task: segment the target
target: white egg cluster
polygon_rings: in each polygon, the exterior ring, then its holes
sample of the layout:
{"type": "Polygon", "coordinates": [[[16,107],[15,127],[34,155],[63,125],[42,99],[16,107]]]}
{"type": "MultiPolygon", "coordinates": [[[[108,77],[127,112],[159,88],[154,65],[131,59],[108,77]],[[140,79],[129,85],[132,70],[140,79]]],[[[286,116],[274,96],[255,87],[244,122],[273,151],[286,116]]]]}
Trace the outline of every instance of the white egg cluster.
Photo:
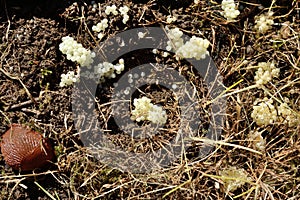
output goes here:
{"type": "Polygon", "coordinates": [[[178,19],[174,16],[170,15],[168,15],[166,21],[167,23],[171,23],[176,21],[178,19]]]}
{"type": "Polygon", "coordinates": [[[289,108],[288,104],[286,102],[289,102],[288,98],[284,98],[285,101],[278,106],[273,105],[273,101],[274,100],[265,98],[262,100],[257,99],[254,104],[253,109],[251,116],[258,126],[264,126],[275,123],[275,122],[283,124],[286,124],[290,127],[294,127],[298,125],[300,120],[299,117],[296,112],[289,108]]]}
{"type": "Polygon", "coordinates": [[[104,18],[106,19],[101,20],[101,22],[97,24],[92,27],[92,30],[99,33],[97,37],[100,39],[101,39],[105,36],[104,35],[103,33],[108,26],[108,19],[104,18]]]}
{"type": "Polygon", "coordinates": [[[258,126],[266,126],[270,124],[272,124],[277,121],[277,111],[274,105],[273,106],[273,101],[274,100],[265,98],[262,100],[257,99],[255,103],[254,101],[253,111],[251,114],[252,119],[255,121],[258,126]]]}
{"type": "Polygon", "coordinates": [[[95,57],[95,53],[88,50],[83,47],[82,44],[76,42],[73,38],[69,36],[66,36],[62,38],[62,42],[59,46],[59,50],[64,54],[66,55],[68,60],[70,60],[74,62],[78,62],[81,66],[85,66],[89,67],[93,62],[93,58],[95,57]]]}
{"type": "Polygon", "coordinates": [[[242,186],[247,182],[251,181],[252,180],[251,177],[249,177],[246,171],[242,168],[238,168],[231,166],[227,168],[226,168],[219,172],[221,180],[222,179],[223,179],[224,185],[227,193],[230,192],[234,191],[242,186]]]}
{"type": "Polygon", "coordinates": [[[273,12],[268,12],[266,13],[255,17],[255,21],[256,25],[255,23],[254,29],[258,31],[258,32],[263,34],[267,32],[272,26],[274,24],[273,17],[273,12]]]}
{"type": "Polygon", "coordinates": [[[173,49],[175,50],[175,54],[180,58],[194,58],[198,60],[203,59],[210,53],[207,50],[207,49],[209,45],[209,41],[206,39],[201,38],[194,36],[188,41],[185,44],[183,38],[182,40],[183,32],[178,29],[180,28],[173,28],[175,29],[168,30],[168,34],[169,40],[167,43],[167,45],[166,49],[169,51],[173,49]]]}
{"type": "Polygon", "coordinates": [[[151,103],[151,99],[150,99],[146,97],[141,97],[143,98],[135,99],[133,104],[135,107],[135,109],[131,111],[132,117],[131,115],[131,119],[136,121],[138,122],[142,121],[147,120],[155,124],[157,124],[162,125],[166,123],[167,119],[167,115],[165,110],[160,106],[155,105],[151,103]]]}
{"type": "Polygon", "coordinates": [[[195,36],[192,36],[192,38],[179,48],[176,53],[178,55],[181,57],[186,58],[195,58],[196,60],[205,59],[206,55],[210,54],[209,53],[207,50],[208,46],[209,46],[209,42],[207,39],[203,39],[195,36]]]}
{"type": "Polygon", "coordinates": [[[259,151],[264,152],[266,147],[266,140],[262,137],[261,132],[255,131],[251,132],[250,131],[249,138],[251,142],[252,140],[252,144],[253,148],[259,151]]]}
{"type": "Polygon", "coordinates": [[[183,34],[183,33],[180,29],[176,27],[176,28],[168,30],[167,28],[168,34],[167,33],[169,40],[167,43],[167,47],[165,48],[169,51],[173,50],[172,49],[176,50],[180,48],[182,45],[183,47],[184,42],[182,38],[181,38],[183,34]]]}
{"type": "MultiPolygon", "coordinates": [[[[127,14],[129,10],[129,7],[125,5],[126,6],[122,6],[118,10],[116,5],[111,5],[113,6],[107,6],[105,9],[105,14],[108,16],[112,14],[115,16],[119,14],[120,11],[120,13],[123,17],[122,23],[123,22],[125,25],[129,19],[129,15],[127,14]]],[[[92,30],[99,33],[98,34],[97,36],[100,40],[101,39],[104,37],[104,32],[109,25],[108,24],[108,19],[106,18],[105,17],[102,21],[92,27],[92,30]]]]}
{"type": "Polygon", "coordinates": [[[234,1],[235,0],[223,0],[221,4],[221,5],[223,12],[220,13],[226,18],[228,19],[226,20],[234,20],[240,13],[234,1]]]}
{"type": "Polygon", "coordinates": [[[118,13],[116,5],[111,5],[113,6],[107,6],[105,10],[106,15],[110,15],[112,12],[113,15],[117,15],[118,13]]]}
{"type": "Polygon", "coordinates": [[[70,71],[68,72],[66,73],[68,74],[61,74],[61,81],[59,85],[61,87],[63,87],[71,85],[74,83],[79,81],[79,76],[77,75],[75,75],[74,71],[70,71]]]}
{"type": "Polygon", "coordinates": [[[129,15],[127,14],[129,10],[129,7],[125,5],[125,6],[119,8],[119,10],[121,14],[123,17],[122,23],[123,22],[125,25],[129,19],[129,15]]]}
{"type": "Polygon", "coordinates": [[[280,69],[275,67],[275,64],[272,62],[262,62],[258,63],[258,66],[254,66],[258,68],[255,74],[254,80],[255,80],[257,85],[260,86],[266,84],[271,81],[274,77],[278,77],[279,75],[280,69]]]}
{"type": "Polygon", "coordinates": [[[286,102],[283,103],[282,102],[278,108],[278,115],[280,115],[280,117],[279,119],[281,123],[286,124],[290,127],[294,127],[298,125],[300,120],[297,114],[291,110],[288,106],[286,102]]]}
{"type": "Polygon", "coordinates": [[[99,78],[99,82],[104,82],[105,80],[105,78],[115,78],[116,76],[116,74],[120,74],[124,69],[125,68],[124,61],[123,59],[120,59],[118,64],[114,64],[107,62],[99,63],[99,64],[94,66],[93,68],[94,72],[92,73],[86,72],[82,74],[84,76],[88,78],[99,78]]]}
{"type": "Polygon", "coordinates": [[[92,30],[96,32],[98,32],[105,31],[105,30],[108,26],[108,19],[104,18],[106,19],[100,20],[102,21],[92,27],[92,30]]]}
{"type": "Polygon", "coordinates": [[[138,32],[138,38],[141,39],[145,37],[146,36],[147,32],[143,33],[144,32],[138,32]]]}

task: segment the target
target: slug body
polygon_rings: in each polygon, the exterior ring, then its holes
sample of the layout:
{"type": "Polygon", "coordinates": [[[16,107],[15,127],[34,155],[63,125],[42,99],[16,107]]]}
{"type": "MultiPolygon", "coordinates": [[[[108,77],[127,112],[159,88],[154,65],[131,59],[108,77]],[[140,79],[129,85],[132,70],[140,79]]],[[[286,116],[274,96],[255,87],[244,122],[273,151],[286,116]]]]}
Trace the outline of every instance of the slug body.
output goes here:
{"type": "Polygon", "coordinates": [[[28,171],[44,167],[49,161],[53,160],[54,156],[54,152],[52,147],[48,139],[43,137],[40,133],[32,130],[19,124],[12,124],[9,130],[6,131],[2,137],[1,146],[1,151],[3,156],[6,163],[11,166],[14,170],[28,171]]]}

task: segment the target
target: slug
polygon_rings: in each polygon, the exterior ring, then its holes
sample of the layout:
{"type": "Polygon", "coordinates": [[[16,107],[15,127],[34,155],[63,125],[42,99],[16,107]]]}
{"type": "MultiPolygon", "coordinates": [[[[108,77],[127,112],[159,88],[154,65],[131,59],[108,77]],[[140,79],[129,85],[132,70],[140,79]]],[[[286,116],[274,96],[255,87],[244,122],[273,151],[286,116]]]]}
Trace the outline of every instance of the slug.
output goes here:
{"type": "Polygon", "coordinates": [[[29,128],[19,124],[12,124],[10,128],[3,134],[1,144],[1,151],[4,158],[5,162],[15,170],[28,171],[34,170],[46,166],[49,162],[53,160],[55,156],[54,151],[48,139],[43,137],[40,133],[33,130],[29,128]]]}

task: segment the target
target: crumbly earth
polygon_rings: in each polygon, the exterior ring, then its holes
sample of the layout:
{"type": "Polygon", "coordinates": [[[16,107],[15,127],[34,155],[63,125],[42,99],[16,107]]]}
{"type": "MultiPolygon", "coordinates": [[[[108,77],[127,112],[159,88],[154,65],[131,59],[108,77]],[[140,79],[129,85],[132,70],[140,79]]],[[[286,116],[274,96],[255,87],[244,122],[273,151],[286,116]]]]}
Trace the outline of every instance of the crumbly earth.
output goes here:
{"type": "MultiPolygon", "coordinates": [[[[222,1],[201,0],[196,4],[191,0],[166,1],[162,0],[120,1],[78,1],[74,4],[67,1],[49,1],[17,0],[9,1],[1,0],[0,8],[0,136],[8,129],[11,123],[25,124],[38,131],[51,140],[56,152],[56,159],[50,167],[32,172],[20,172],[12,170],[0,155],[0,199],[157,199],[230,199],[234,197],[242,199],[300,199],[300,149],[299,124],[293,127],[277,122],[264,127],[257,126],[251,117],[254,102],[257,98],[270,97],[277,99],[289,98],[289,107],[299,116],[300,33],[300,3],[292,0],[264,1],[263,0],[237,1],[240,14],[236,21],[229,22],[220,14],[222,1]],[[100,162],[87,150],[75,127],[72,109],[72,95],[76,95],[71,86],[59,88],[61,74],[79,68],[78,64],[70,61],[59,50],[62,36],[72,36],[86,48],[93,49],[101,42],[91,28],[105,17],[105,7],[114,4],[118,7],[125,5],[131,8],[128,13],[130,19],[126,24],[122,24],[122,16],[111,16],[105,39],[120,32],[134,28],[154,26],[178,27],[189,36],[193,35],[208,39],[210,43],[209,52],[223,79],[222,85],[225,93],[232,93],[226,97],[226,108],[220,141],[206,158],[198,159],[197,154],[203,143],[196,139],[182,157],[162,170],[141,174],[125,172],[100,162]],[[273,61],[280,70],[280,76],[262,89],[255,87],[254,79],[257,62],[273,61]],[[269,10],[273,10],[275,23],[265,35],[258,34],[253,28],[256,16],[269,10]],[[241,177],[223,177],[221,171],[228,169],[241,169],[248,179],[234,190],[228,191],[228,180],[244,179],[241,177]],[[264,150],[260,153],[249,136],[254,132],[260,132],[266,143],[264,150]],[[171,23],[167,22],[168,14],[173,16],[177,19],[171,23]]],[[[98,87],[95,95],[97,103],[95,110],[101,129],[107,131],[107,137],[116,145],[130,152],[145,153],[162,148],[170,140],[175,138],[180,127],[182,113],[177,98],[171,90],[154,84],[141,87],[133,94],[132,99],[144,96],[151,98],[153,103],[162,105],[168,114],[168,120],[160,132],[149,138],[133,138],[116,125],[113,119],[110,101],[114,91],[114,83],[119,77],[107,81],[98,87]]],[[[176,60],[173,54],[165,57],[148,49],[123,56],[127,71],[143,63],[159,63],[176,70],[193,85],[197,115],[201,121],[195,138],[203,138],[212,120],[210,112],[213,109],[209,103],[214,101],[208,94],[208,86],[196,70],[185,60],[176,60]]],[[[141,128],[144,136],[154,128],[147,122],[137,123],[141,128]]],[[[93,132],[90,138],[97,137],[97,132],[93,132]]],[[[128,114],[129,110],[119,111],[128,114]]],[[[132,129],[129,123],[126,130],[132,129]]]]}

